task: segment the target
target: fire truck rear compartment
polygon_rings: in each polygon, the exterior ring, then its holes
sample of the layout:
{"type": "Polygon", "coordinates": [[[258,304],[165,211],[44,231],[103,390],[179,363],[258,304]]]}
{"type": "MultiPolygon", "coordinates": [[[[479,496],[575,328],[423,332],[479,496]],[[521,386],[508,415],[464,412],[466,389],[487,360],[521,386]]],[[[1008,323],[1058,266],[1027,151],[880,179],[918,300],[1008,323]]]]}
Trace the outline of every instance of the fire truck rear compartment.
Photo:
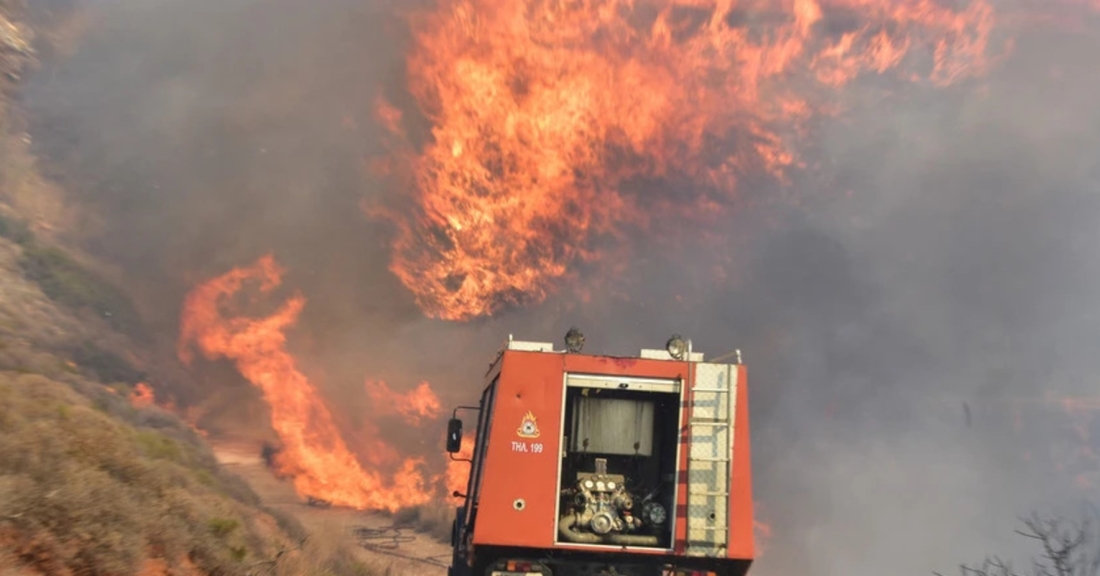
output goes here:
{"type": "Polygon", "coordinates": [[[612,387],[600,381],[598,387],[586,386],[588,377],[567,384],[562,444],[563,450],[559,476],[560,510],[556,542],[560,544],[604,545],[659,548],[671,547],[677,470],[680,399],[678,383],[670,382],[646,385],[626,381],[612,387]]]}

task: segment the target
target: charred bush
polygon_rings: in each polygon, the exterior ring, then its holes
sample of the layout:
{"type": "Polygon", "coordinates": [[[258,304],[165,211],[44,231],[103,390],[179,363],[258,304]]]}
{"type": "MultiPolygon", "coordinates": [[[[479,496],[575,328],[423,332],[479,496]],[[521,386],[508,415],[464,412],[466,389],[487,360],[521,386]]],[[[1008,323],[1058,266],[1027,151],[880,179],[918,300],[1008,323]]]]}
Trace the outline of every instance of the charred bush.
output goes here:
{"type": "Polygon", "coordinates": [[[276,459],[281,450],[281,448],[266,442],[262,445],[261,453],[261,457],[268,467],[274,469],[276,466],[276,459]]]}

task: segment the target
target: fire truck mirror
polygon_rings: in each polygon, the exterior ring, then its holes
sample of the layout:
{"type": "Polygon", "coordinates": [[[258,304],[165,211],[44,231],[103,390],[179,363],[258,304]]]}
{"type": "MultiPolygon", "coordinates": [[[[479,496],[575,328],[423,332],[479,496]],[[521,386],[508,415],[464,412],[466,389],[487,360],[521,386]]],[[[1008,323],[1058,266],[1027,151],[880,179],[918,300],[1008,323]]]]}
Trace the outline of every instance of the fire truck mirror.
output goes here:
{"type": "Polygon", "coordinates": [[[451,418],[448,423],[448,428],[446,444],[446,450],[450,453],[457,453],[461,450],[462,430],[462,421],[457,418],[451,418]]]}

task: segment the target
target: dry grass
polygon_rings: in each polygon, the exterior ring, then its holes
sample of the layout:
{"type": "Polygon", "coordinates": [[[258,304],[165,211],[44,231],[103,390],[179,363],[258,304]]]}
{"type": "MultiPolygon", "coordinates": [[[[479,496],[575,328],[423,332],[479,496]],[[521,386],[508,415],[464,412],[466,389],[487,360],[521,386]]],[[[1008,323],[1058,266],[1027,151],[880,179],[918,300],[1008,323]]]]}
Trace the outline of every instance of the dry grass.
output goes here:
{"type": "Polygon", "coordinates": [[[122,291],[83,267],[61,250],[32,240],[23,244],[23,253],[20,262],[25,277],[35,282],[49,298],[74,310],[89,310],[105,319],[112,328],[135,337],[143,337],[140,321],[131,301],[122,291]]]}
{"type": "Polygon", "coordinates": [[[430,503],[403,509],[394,514],[394,525],[399,526],[408,526],[419,532],[426,534],[446,544],[451,542],[452,527],[455,515],[455,506],[450,503],[434,500],[430,503]]]}
{"type": "Polygon", "coordinates": [[[307,541],[301,552],[288,557],[279,568],[278,574],[289,576],[321,576],[338,575],[361,576],[390,576],[391,568],[388,563],[367,564],[357,558],[354,550],[345,544],[346,536],[336,528],[317,530],[307,541]]]}
{"type": "Polygon", "coordinates": [[[70,386],[40,376],[0,373],[0,533],[7,552],[21,563],[47,573],[135,574],[149,557],[163,558],[169,565],[187,560],[204,574],[243,575],[261,567],[271,567],[270,575],[373,574],[370,568],[356,561],[351,551],[314,536],[299,550],[279,555],[279,550],[291,550],[303,531],[291,519],[278,519],[256,508],[258,499],[247,486],[218,467],[207,447],[173,416],[156,410],[131,410],[126,420],[158,424],[158,428],[133,425],[109,414],[112,409],[75,392],[70,386]]]}
{"type": "Polygon", "coordinates": [[[241,562],[250,557],[263,557],[269,546],[252,527],[247,503],[231,497],[233,490],[219,483],[217,470],[206,465],[200,451],[159,431],[135,428],[110,417],[67,386],[39,376],[0,374],[0,521],[10,530],[12,547],[21,560],[49,571],[65,569],[80,573],[132,574],[138,569],[147,549],[158,550],[168,560],[188,558],[206,573],[243,573],[241,562]]]}

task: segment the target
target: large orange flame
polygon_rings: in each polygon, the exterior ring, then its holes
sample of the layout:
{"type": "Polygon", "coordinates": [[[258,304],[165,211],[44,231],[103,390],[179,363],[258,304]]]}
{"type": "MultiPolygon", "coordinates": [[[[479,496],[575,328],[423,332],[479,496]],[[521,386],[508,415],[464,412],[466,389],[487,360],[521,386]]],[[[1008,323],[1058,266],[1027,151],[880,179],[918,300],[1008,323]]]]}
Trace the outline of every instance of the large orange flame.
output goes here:
{"type": "MultiPolygon", "coordinates": [[[[266,256],[251,266],[235,269],[196,287],[186,298],[181,317],[181,335],[178,351],[181,360],[188,363],[192,360],[192,345],[208,359],[227,358],[233,360],[241,374],[260,389],[271,410],[271,421],[284,446],[277,460],[281,471],[293,477],[296,490],[301,494],[322,498],[336,505],[367,509],[395,511],[403,507],[423,504],[432,497],[421,469],[423,461],[417,458],[405,458],[390,478],[378,471],[365,469],[349,450],[317,390],[300,370],[286,348],[286,330],[294,325],[305,304],[302,295],[294,295],[268,317],[225,316],[223,311],[234,307],[231,298],[245,291],[245,282],[258,282],[261,293],[267,293],[280,285],[282,270],[271,256],[266,256]]],[[[393,450],[378,439],[373,449],[386,453],[393,450]]],[[[391,398],[406,398],[380,388],[379,393],[391,398]]],[[[417,390],[412,397],[427,398],[430,390],[417,390]]]]}
{"type": "Polygon", "coordinates": [[[718,219],[744,177],[758,172],[781,180],[801,161],[793,139],[806,133],[814,116],[837,109],[832,90],[864,74],[887,75],[938,86],[984,73],[1001,50],[990,43],[994,14],[989,0],[958,2],[916,0],[439,0],[435,11],[414,17],[415,46],[408,58],[409,89],[432,128],[427,143],[415,151],[400,109],[385,100],[375,105],[379,121],[394,133],[395,157],[409,162],[388,162],[408,175],[413,198],[411,208],[385,212],[397,224],[391,269],[414,294],[419,306],[431,317],[459,320],[490,314],[504,305],[539,301],[580,262],[599,262],[597,246],[634,228],[648,229],[673,216],[718,219]],[[636,181],[657,177],[688,183],[695,192],[644,193],[636,181]]]}
{"type": "Polygon", "coordinates": [[[445,474],[445,484],[448,496],[457,492],[460,494],[466,494],[471,466],[469,460],[473,458],[474,438],[463,437],[459,453],[449,460],[445,474]]]}

